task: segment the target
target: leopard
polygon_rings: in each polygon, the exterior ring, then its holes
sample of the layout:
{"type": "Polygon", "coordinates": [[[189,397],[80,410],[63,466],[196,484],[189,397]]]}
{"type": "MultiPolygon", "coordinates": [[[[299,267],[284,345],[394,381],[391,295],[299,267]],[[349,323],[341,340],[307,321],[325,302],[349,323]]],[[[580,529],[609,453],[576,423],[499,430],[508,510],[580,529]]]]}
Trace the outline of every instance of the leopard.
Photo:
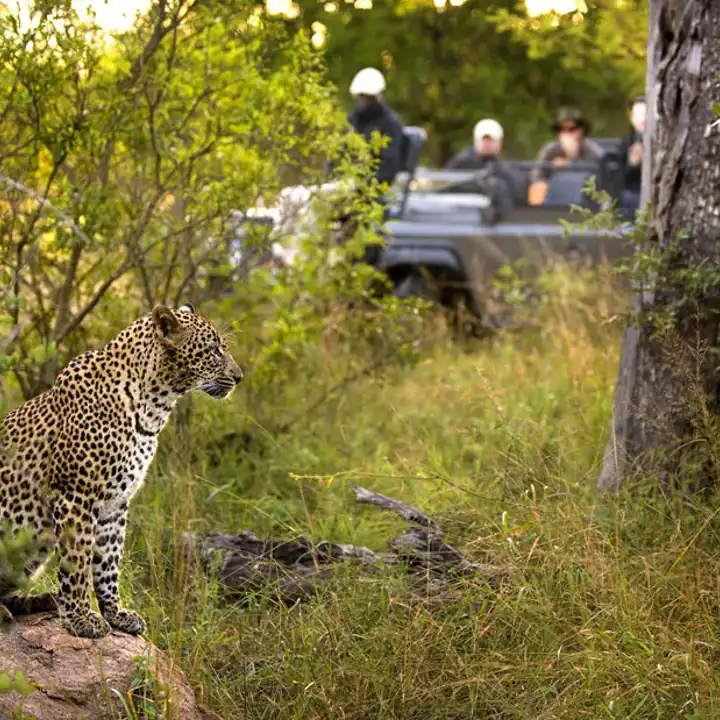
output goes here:
{"type": "MultiPolygon", "coordinates": [[[[119,579],[123,557],[129,503],[143,484],[157,450],[158,439],[179,399],[194,390],[220,401],[230,396],[245,374],[228,349],[228,341],[209,320],[199,314],[191,302],[175,309],[161,303],[125,328],[101,349],[88,350],[74,358],[57,376],[51,388],[17,406],[0,423],[0,529],[0,539],[23,531],[37,542],[36,551],[26,563],[26,576],[34,577],[53,558],[57,567],[57,592],[50,595],[62,626],[77,637],[100,638],[114,630],[133,635],[145,634],[147,626],[140,614],[120,604],[119,579]],[[92,607],[93,590],[98,611],[92,607]]],[[[16,599],[15,606],[22,605],[19,587],[10,587],[0,579],[0,603],[16,599]]]]}

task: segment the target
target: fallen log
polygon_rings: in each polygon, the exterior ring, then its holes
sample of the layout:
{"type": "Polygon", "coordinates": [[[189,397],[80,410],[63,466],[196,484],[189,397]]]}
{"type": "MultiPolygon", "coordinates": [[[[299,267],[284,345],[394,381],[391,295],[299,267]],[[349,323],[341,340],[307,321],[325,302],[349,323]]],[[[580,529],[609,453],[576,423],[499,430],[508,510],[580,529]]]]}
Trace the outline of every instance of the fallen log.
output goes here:
{"type": "Polygon", "coordinates": [[[265,596],[290,604],[309,597],[337,576],[338,570],[351,570],[362,575],[376,575],[389,569],[403,572],[413,585],[425,595],[438,595],[449,591],[454,581],[461,579],[481,587],[496,587],[507,574],[504,568],[470,562],[457,550],[445,541],[443,532],[437,523],[420,510],[397,500],[358,486],[354,489],[356,502],[375,506],[393,512],[409,522],[409,528],[405,533],[389,541],[389,552],[377,552],[362,546],[321,541],[314,544],[304,537],[287,540],[263,540],[247,530],[233,535],[214,533],[204,537],[194,533],[183,535],[183,549],[187,558],[198,555],[204,572],[211,573],[217,580],[222,594],[236,602],[249,601],[252,597],[265,596]]]}

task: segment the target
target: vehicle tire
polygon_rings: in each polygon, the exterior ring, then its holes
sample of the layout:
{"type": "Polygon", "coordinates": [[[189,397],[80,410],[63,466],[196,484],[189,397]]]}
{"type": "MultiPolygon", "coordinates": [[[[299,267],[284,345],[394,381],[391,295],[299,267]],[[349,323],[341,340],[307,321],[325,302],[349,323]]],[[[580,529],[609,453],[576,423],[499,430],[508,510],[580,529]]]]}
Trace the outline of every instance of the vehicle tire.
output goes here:
{"type": "Polygon", "coordinates": [[[592,254],[586,250],[572,243],[565,254],[565,260],[569,267],[573,269],[580,269],[590,267],[594,264],[592,254]]]}
{"type": "Polygon", "coordinates": [[[406,299],[412,297],[417,297],[435,303],[439,301],[438,293],[431,285],[429,281],[418,273],[411,273],[398,283],[393,290],[393,295],[399,299],[406,299]]]}
{"type": "Polygon", "coordinates": [[[480,318],[471,311],[468,306],[467,297],[464,293],[460,292],[453,296],[448,310],[451,330],[453,338],[455,342],[461,342],[482,337],[486,334],[480,318]]]}

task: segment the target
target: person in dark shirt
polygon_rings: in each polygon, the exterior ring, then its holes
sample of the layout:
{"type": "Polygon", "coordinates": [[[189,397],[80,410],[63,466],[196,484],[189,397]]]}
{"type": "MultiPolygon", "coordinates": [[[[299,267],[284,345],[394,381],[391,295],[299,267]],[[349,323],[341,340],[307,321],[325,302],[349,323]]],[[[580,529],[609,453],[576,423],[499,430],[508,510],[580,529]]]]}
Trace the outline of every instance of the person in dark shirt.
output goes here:
{"type": "MultiPolygon", "coordinates": [[[[575,162],[592,162],[599,161],[604,154],[602,148],[596,143],[586,137],[590,130],[590,123],[577,108],[562,108],[551,126],[552,132],[556,134],[556,139],[548,142],[540,150],[537,159],[538,163],[551,163],[557,165],[563,165],[575,162]]],[[[547,194],[547,184],[553,172],[553,169],[537,168],[532,171],[528,202],[533,205],[542,204],[547,194]]]]}
{"type": "MultiPolygon", "coordinates": [[[[377,182],[386,187],[381,189],[381,194],[391,185],[402,168],[404,147],[404,128],[402,122],[384,100],[383,95],[386,85],[383,75],[376,68],[364,68],[355,75],[350,87],[350,92],[354,99],[354,106],[346,119],[355,132],[364,137],[366,141],[371,141],[375,133],[385,137],[387,142],[375,158],[374,175],[377,182]]],[[[383,244],[380,238],[378,243],[370,243],[366,246],[363,261],[373,266],[378,266],[383,256],[383,244]]],[[[344,227],[344,233],[349,236],[353,234],[357,222],[355,213],[348,212],[339,214],[338,219],[344,227]]],[[[375,200],[384,206],[387,218],[387,199],[383,194],[375,200]]],[[[360,188],[359,192],[366,192],[360,188]]],[[[334,166],[331,162],[330,169],[334,166]]]]}
{"type": "Polygon", "coordinates": [[[646,103],[644,95],[633,98],[630,104],[630,114],[631,130],[623,140],[620,147],[620,153],[624,168],[624,186],[620,205],[626,217],[632,218],[639,207],[640,203],[642,168],[643,140],[646,124],[646,103]]]}
{"type": "Polygon", "coordinates": [[[350,86],[351,95],[355,98],[355,106],[348,116],[348,123],[369,142],[373,133],[377,132],[390,139],[385,147],[380,151],[375,176],[378,182],[391,186],[401,169],[403,148],[403,125],[398,117],[382,98],[386,86],[383,74],[374,68],[365,68],[357,73],[350,86]]]}
{"type": "MultiPolygon", "coordinates": [[[[513,206],[515,201],[515,183],[512,173],[507,165],[500,157],[504,136],[503,127],[494,119],[483,119],[476,124],[473,133],[474,144],[467,147],[452,158],[444,167],[448,170],[470,170],[487,171],[488,177],[494,181],[494,198],[498,206],[502,210],[513,206]]],[[[473,185],[472,189],[477,191],[477,186],[473,185]]]]}

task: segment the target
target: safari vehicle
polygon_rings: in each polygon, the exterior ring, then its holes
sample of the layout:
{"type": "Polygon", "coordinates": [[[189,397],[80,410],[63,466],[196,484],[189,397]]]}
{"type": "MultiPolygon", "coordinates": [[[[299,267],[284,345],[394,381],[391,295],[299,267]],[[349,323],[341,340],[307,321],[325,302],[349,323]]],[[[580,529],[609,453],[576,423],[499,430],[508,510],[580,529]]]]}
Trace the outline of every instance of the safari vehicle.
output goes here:
{"type": "MultiPolygon", "coordinates": [[[[386,225],[386,249],[381,264],[400,296],[417,294],[432,298],[446,306],[454,307],[460,301],[477,319],[483,319],[485,289],[500,268],[522,259],[527,265],[536,267],[553,260],[584,258],[595,263],[605,260],[612,262],[628,253],[628,244],[620,237],[610,237],[604,232],[584,229],[567,231],[560,221],[576,222],[581,218],[570,210],[575,205],[596,211],[601,209],[584,191],[587,180],[594,175],[597,188],[607,191],[611,199],[618,199],[622,190],[622,173],[614,139],[599,141],[607,152],[600,162],[557,167],[547,163],[553,170],[545,200],[540,206],[526,203],[530,172],[544,165],[534,162],[508,162],[515,177],[516,204],[502,213],[493,201],[493,178],[471,171],[443,171],[407,168],[396,184],[396,205],[386,225]]],[[[420,129],[407,128],[406,132],[413,137],[416,156],[424,136],[420,129]]]]}
{"type": "MultiPolygon", "coordinates": [[[[377,267],[387,275],[397,296],[420,295],[451,308],[465,307],[476,321],[485,319],[485,289],[500,268],[522,259],[528,267],[537,267],[552,260],[585,258],[592,262],[613,261],[629,252],[625,241],[600,231],[574,229],[568,232],[560,221],[576,221],[580,218],[570,210],[572,205],[599,210],[594,202],[584,191],[587,180],[594,175],[597,189],[605,189],[613,200],[619,198],[622,187],[619,158],[612,139],[601,141],[607,152],[599,163],[562,166],[546,165],[554,170],[543,205],[529,205],[526,201],[530,171],[543,165],[533,162],[509,162],[515,177],[516,206],[501,212],[494,200],[493,177],[472,171],[441,171],[418,168],[418,162],[427,135],[421,127],[405,127],[402,170],[389,196],[383,235],[385,248],[377,267]]],[[[275,239],[270,260],[276,265],[292,264],[300,252],[298,239],[306,233],[311,196],[334,187],[330,183],[316,188],[294,187],[283,190],[273,208],[253,208],[238,214],[237,232],[233,241],[237,258],[243,257],[243,237],[250,225],[266,227],[275,239]]]]}

